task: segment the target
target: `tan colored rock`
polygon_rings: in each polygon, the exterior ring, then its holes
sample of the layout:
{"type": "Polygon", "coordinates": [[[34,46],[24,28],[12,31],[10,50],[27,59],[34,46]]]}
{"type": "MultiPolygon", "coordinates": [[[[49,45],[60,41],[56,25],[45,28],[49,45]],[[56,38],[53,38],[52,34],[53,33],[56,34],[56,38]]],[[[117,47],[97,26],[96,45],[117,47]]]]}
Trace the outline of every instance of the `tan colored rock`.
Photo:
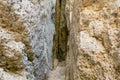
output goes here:
{"type": "Polygon", "coordinates": [[[74,1],[70,3],[70,0],[68,0],[66,6],[66,13],[70,15],[66,15],[68,24],[68,29],[70,33],[69,37],[68,42],[69,49],[67,55],[67,60],[66,65],[67,69],[66,74],[66,80],[118,80],[120,79],[119,74],[119,56],[119,43],[120,45],[119,37],[120,39],[119,32],[120,28],[119,25],[120,23],[118,23],[119,19],[119,0],[104,0],[103,2],[100,0],[74,0],[74,1]]]}
{"type": "Polygon", "coordinates": [[[0,0],[0,80],[120,80],[120,22],[120,0],[0,0]],[[54,5],[56,1],[56,6],[54,5]]]}

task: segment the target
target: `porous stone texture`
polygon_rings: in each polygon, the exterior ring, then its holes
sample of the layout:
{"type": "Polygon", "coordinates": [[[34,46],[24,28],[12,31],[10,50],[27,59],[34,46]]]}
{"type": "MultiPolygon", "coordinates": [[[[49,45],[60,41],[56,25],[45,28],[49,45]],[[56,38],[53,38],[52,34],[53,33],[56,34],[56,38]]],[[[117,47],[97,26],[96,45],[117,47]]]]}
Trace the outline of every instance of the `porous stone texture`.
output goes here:
{"type": "Polygon", "coordinates": [[[66,68],[66,80],[120,80],[120,61],[119,63],[120,57],[120,12],[120,0],[67,0],[66,7],[67,26],[70,33],[69,32],[68,40],[68,44],[69,48],[67,53],[66,68]]]}
{"type": "Polygon", "coordinates": [[[120,22],[120,0],[0,0],[0,80],[120,80],[120,22]],[[54,40],[53,38],[54,35],[54,40]]]}
{"type": "Polygon", "coordinates": [[[46,80],[48,75],[48,71],[52,68],[52,48],[53,42],[54,26],[52,16],[55,11],[54,9],[55,1],[56,0],[0,0],[0,80],[46,80]]]}

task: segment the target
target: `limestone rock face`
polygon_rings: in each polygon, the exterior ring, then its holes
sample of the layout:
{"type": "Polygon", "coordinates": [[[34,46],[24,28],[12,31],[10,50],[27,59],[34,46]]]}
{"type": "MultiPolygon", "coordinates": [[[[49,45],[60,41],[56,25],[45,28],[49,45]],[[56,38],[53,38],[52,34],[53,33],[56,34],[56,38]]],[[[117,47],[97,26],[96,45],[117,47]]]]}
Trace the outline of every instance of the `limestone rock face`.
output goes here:
{"type": "Polygon", "coordinates": [[[0,80],[120,80],[120,22],[120,0],[0,0],[0,80]]]}
{"type": "Polygon", "coordinates": [[[120,50],[120,0],[67,0],[66,7],[67,26],[69,31],[68,42],[69,49],[67,53],[66,67],[66,80],[120,80],[120,74],[119,70],[120,65],[119,61],[120,57],[119,58],[120,50]]]}
{"type": "Polygon", "coordinates": [[[52,14],[56,11],[54,10],[55,0],[10,0],[0,0],[0,80],[46,80],[48,75],[48,71],[51,69],[52,63],[52,57],[51,59],[52,53],[53,38],[54,30],[54,26],[52,18],[52,14]]]}

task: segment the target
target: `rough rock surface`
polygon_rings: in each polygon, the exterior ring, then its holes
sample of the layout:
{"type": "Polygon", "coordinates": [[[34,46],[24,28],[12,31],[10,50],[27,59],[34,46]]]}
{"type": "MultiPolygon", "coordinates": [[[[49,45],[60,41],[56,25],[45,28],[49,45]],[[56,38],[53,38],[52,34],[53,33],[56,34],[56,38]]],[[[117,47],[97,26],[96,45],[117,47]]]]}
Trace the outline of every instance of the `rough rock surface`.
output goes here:
{"type": "Polygon", "coordinates": [[[120,22],[120,0],[0,0],[0,80],[120,80],[120,22]]]}
{"type": "Polygon", "coordinates": [[[48,72],[51,68],[52,64],[52,57],[51,59],[52,53],[53,38],[54,30],[54,26],[52,18],[52,14],[54,13],[54,9],[55,1],[53,0],[0,0],[0,80],[46,80],[48,75],[48,72]]]}
{"type": "Polygon", "coordinates": [[[69,32],[70,32],[68,42],[69,49],[67,55],[66,68],[67,66],[66,76],[66,80],[120,80],[120,61],[119,63],[120,57],[120,12],[120,0],[67,0],[66,9],[67,24],[69,32]]]}

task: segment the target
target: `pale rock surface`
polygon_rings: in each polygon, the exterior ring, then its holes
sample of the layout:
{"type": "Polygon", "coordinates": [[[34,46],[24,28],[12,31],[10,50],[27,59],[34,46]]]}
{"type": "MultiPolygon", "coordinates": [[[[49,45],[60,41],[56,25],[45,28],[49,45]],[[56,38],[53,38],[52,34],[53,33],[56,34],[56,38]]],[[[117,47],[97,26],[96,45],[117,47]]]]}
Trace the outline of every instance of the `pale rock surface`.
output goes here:
{"type": "Polygon", "coordinates": [[[46,80],[48,76],[48,73],[52,66],[52,50],[53,40],[54,30],[54,26],[52,18],[52,14],[56,11],[54,10],[55,0],[0,0],[0,45],[0,69],[1,67],[0,74],[0,80],[46,80]]]}
{"type": "Polygon", "coordinates": [[[49,76],[48,80],[65,80],[65,67],[58,66],[55,70],[49,72],[49,76]]]}

